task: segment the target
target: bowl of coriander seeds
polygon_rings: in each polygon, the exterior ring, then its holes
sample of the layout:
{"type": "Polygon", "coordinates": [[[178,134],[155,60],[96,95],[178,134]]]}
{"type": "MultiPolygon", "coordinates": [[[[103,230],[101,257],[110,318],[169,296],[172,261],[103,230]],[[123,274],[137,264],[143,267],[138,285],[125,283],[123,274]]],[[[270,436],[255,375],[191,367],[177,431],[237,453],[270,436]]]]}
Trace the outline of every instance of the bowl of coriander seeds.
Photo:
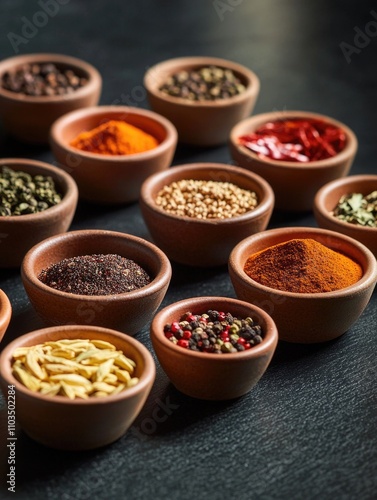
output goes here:
{"type": "Polygon", "coordinates": [[[44,239],[57,234],[66,232],[69,228],[76,209],[78,197],[78,190],[75,182],[70,175],[58,168],[43,162],[25,159],[12,159],[0,159],[0,268],[18,267],[28,250],[33,246],[44,239]]]}
{"type": "Polygon", "coordinates": [[[188,144],[200,146],[213,146],[227,142],[231,128],[238,122],[251,114],[258,96],[260,86],[259,79],[255,73],[246,67],[238,63],[219,58],[209,57],[182,57],[163,61],[149,68],[144,77],[144,84],[146,88],[150,105],[153,110],[169,119],[177,128],[179,141],[188,144]]]}
{"type": "Polygon", "coordinates": [[[349,236],[359,241],[369,248],[377,258],[377,175],[369,175],[365,174],[345,177],[328,183],[321,188],[317,193],[314,202],[314,214],[318,225],[323,228],[339,232],[349,236]]]}
{"type": "Polygon", "coordinates": [[[232,248],[245,237],[264,230],[268,224],[274,207],[274,194],[268,183],[258,175],[240,168],[218,163],[195,163],[173,167],[168,170],[152,175],[143,183],[139,202],[143,217],[154,241],[166,254],[171,260],[186,265],[205,267],[217,266],[226,264],[232,248]]]}

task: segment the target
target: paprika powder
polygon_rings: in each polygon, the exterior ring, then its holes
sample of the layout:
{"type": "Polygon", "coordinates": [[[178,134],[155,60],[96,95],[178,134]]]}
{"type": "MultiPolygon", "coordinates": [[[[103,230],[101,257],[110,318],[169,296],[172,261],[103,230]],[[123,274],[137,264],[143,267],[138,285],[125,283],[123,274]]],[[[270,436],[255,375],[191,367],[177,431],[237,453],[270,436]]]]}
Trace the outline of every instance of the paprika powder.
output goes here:
{"type": "Polygon", "coordinates": [[[273,246],[249,256],[244,266],[244,271],[248,276],[262,285],[283,291],[299,293],[317,293],[333,291],[347,287],[355,283],[362,277],[363,273],[361,266],[350,258],[321,244],[313,239],[293,239],[273,246]]]}

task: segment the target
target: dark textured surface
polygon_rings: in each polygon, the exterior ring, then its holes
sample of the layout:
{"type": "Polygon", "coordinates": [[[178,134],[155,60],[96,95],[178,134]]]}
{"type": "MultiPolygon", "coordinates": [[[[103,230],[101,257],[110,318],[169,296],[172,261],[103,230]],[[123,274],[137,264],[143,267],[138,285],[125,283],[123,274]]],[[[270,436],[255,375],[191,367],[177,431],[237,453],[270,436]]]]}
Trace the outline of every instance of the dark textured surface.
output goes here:
{"type": "MultiPolygon", "coordinates": [[[[339,339],[324,345],[304,346],[280,343],[268,371],[251,393],[238,401],[218,404],[197,401],[181,395],[168,382],[159,365],[155,385],[145,407],[132,428],[122,439],[107,448],[85,453],[58,452],[39,446],[19,431],[16,452],[16,497],[27,499],[146,499],[237,498],[242,499],[373,499],[377,490],[377,393],[376,389],[377,319],[377,292],[355,326],[339,339]],[[159,422],[152,420],[157,413],[159,422]]],[[[373,38],[347,62],[339,46],[342,41],[354,45],[355,25],[362,29],[373,17],[374,2],[278,0],[168,1],[139,0],[135,2],[70,0],[30,41],[19,46],[20,52],[60,52],[80,57],[96,65],[105,79],[101,104],[118,103],[130,96],[133,104],[148,107],[140,86],[146,68],[163,59],[185,55],[210,55],[232,59],[252,68],[261,79],[261,93],[254,112],[288,109],[305,109],[327,114],[347,123],[359,137],[359,150],[351,173],[376,173],[376,67],[377,39],[373,38]]],[[[150,239],[137,205],[108,208],[80,203],[71,229],[104,228],[123,231],[150,239]]],[[[235,295],[225,268],[194,271],[174,265],[172,282],[163,305],[193,295],[235,295]]],[[[10,297],[15,314],[3,342],[42,325],[27,300],[18,271],[1,271],[0,285],[10,297]]],[[[41,8],[35,0],[0,0],[0,58],[14,55],[7,35],[10,31],[21,35],[23,15],[30,20],[41,8]]],[[[179,147],[173,164],[195,161],[232,162],[226,146],[207,150],[179,147]]],[[[53,161],[48,149],[25,146],[0,133],[0,155],[24,157],[53,161]]],[[[0,497],[6,497],[7,452],[5,403],[1,398],[0,427],[0,497]]],[[[312,215],[275,213],[269,227],[316,225],[312,215]]],[[[136,337],[151,349],[146,328],[136,337]]]]}

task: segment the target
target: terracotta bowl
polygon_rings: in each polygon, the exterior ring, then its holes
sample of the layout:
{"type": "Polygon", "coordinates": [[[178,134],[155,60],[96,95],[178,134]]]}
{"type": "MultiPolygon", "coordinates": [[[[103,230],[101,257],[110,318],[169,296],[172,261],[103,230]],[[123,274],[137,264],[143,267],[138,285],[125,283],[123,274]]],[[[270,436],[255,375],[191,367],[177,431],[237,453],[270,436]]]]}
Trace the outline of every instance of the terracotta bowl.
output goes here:
{"type": "Polygon", "coordinates": [[[19,337],[5,347],[0,358],[0,382],[4,395],[8,394],[9,385],[15,386],[16,400],[16,418],[22,428],[28,436],[42,444],[54,448],[68,450],[85,450],[100,447],[111,443],[118,439],[126,432],[141,410],[152,387],[155,377],[155,364],[149,351],[138,341],[113,330],[96,327],[72,326],[54,327],[38,330],[19,337]],[[98,398],[78,399],[71,400],[63,396],[50,396],[31,391],[17,380],[12,374],[11,366],[12,354],[16,348],[65,339],[77,339],[75,338],[104,340],[113,344],[127,356],[134,360],[136,364],[135,375],[140,379],[136,385],[117,394],[98,398]]]}
{"type": "Polygon", "coordinates": [[[133,335],[149,322],[165,296],[171,277],[171,267],[168,259],[163,252],[154,245],[140,238],[127,234],[103,230],[82,230],[67,233],[50,238],[33,247],[27,254],[22,264],[21,273],[23,284],[32,304],[40,316],[50,325],[81,324],[101,326],[115,329],[133,335]],[[111,295],[90,296],[73,294],[57,290],[46,285],[39,280],[38,276],[42,270],[64,259],[82,255],[99,254],[109,254],[109,253],[123,256],[134,261],[147,271],[152,280],[148,285],[130,292],[111,295]]]}
{"type": "Polygon", "coordinates": [[[346,125],[334,119],[320,114],[303,111],[285,111],[283,112],[273,112],[256,115],[235,125],[230,134],[230,151],[237,165],[254,172],[260,175],[269,182],[274,191],[276,200],[275,204],[276,208],[289,211],[304,211],[312,209],[314,197],[319,188],[331,180],[347,175],[350,169],[357,150],[358,143],[355,135],[346,125]],[[238,143],[239,137],[252,132],[267,122],[286,118],[311,118],[324,120],[343,129],[347,137],[346,147],[334,157],[324,160],[302,163],[274,160],[266,158],[261,158],[255,153],[238,143]]]}
{"type": "Polygon", "coordinates": [[[345,333],[357,320],[364,310],[369,301],[377,280],[377,262],[373,255],[365,246],[353,239],[336,232],[315,228],[296,227],[275,229],[263,232],[245,239],[234,248],[229,258],[229,274],[237,296],[240,300],[244,300],[260,307],[270,314],[277,326],[279,333],[279,339],[291,342],[304,343],[315,343],[331,340],[345,333]],[[362,278],[356,283],[346,288],[331,292],[321,293],[295,293],[282,291],[262,285],[247,276],[243,269],[246,261],[250,255],[274,245],[290,240],[295,238],[311,238],[336,251],[340,251],[360,264],[364,272],[362,278]]]}
{"type": "Polygon", "coordinates": [[[51,176],[59,190],[63,195],[62,202],[39,213],[13,216],[0,216],[0,267],[16,267],[20,265],[27,251],[33,246],[42,240],[54,235],[67,231],[73,219],[77,204],[78,196],[78,190],[76,184],[70,175],[58,168],[46,163],[27,159],[11,159],[0,159],[0,171],[3,166],[7,166],[16,171],[23,171],[35,175],[51,176]]]}
{"type": "Polygon", "coordinates": [[[0,343],[8,327],[11,317],[12,313],[12,309],[11,304],[7,296],[4,291],[0,289],[0,343]]]}
{"type": "Polygon", "coordinates": [[[154,318],[151,324],[150,331],[152,343],[158,359],[163,369],[176,388],[185,394],[192,397],[209,400],[226,400],[236,398],[244,395],[251,390],[263,375],[269,364],[276,348],[278,337],[276,325],[269,315],[258,307],[235,299],[223,297],[196,297],[183,300],[170,305],[161,310],[154,318]],[[260,324],[264,332],[264,338],[260,344],[242,352],[221,354],[197,352],[175,345],[164,336],[164,325],[179,320],[182,315],[189,311],[195,314],[202,314],[210,309],[227,312],[242,318],[251,317],[260,324]]]}
{"type": "Polygon", "coordinates": [[[351,193],[361,193],[365,195],[377,190],[377,175],[358,175],[338,179],[327,184],[320,189],[317,194],[314,201],[314,214],[319,227],[339,232],[347,235],[359,241],[369,248],[377,259],[377,228],[360,226],[342,221],[333,216],[330,212],[335,208],[339,200],[343,195],[351,193]]]}
{"type": "Polygon", "coordinates": [[[102,106],[98,107],[87,108],[72,112],[62,117],[53,124],[51,131],[51,145],[53,153],[60,166],[71,174],[78,184],[80,197],[92,201],[103,203],[128,203],[137,201],[142,183],[149,175],[166,169],[170,166],[175,150],[177,142],[177,132],[173,125],[165,118],[151,111],[142,109],[122,106],[102,106]],[[155,148],[146,152],[127,155],[106,155],[86,152],[70,146],[70,142],[83,131],[90,130],[109,120],[123,120],[145,131],[158,139],[159,145],[155,148]]]}
{"type": "Polygon", "coordinates": [[[224,164],[208,163],[195,163],[171,168],[164,172],[153,175],[146,180],[141,189],[140,206],[144,219],[155,242],[171,259],[182,264],[205,267],[226,264],[231,250],[240,241],[247,236],[264,230],[267,226],[273,210],[274,202],[274,197],[271,187],[259,176],[243,169],[224,164]],[[211,180],[234,183],[238,186],[255,192],[260,204],[253,210],[242,215],[228,219],[199,219],[176,215],[168,213],[155,204],[155,199],[158,192],[166,185],[182,179],[211,180]]]}
{"type": "Polygon", "coordinates": [[[37,63],[54,63],[60,68],[73,69],[77,75],[84,77],[88,80],[87,84],[70,94],[62,96],[45,96],[37,97],[16,93],[5,89],[0,86],[0,116],[7,131],[20,140],[32,143],[43,143],[48,142],[50,127],[55,120],[62,115],[76,109],[96,105],[99,100],[102,84],[102,79],[98,71],[91,65],[79,59],[64,55],[44,53],[22,55],[6,59],[0,62],[0,82],[4,73],[26,64],[37,63]]]}
{"type": "Polygon", "coordinates": [[[213,146],[226,142],[231,129],[236,123],[250,115],[253,109],[259,93],[260,84],[257,76],[251,70],[237,63],[213,57],[182,57],[165,61],[151,67],[145,74],[144,81],[151,107],[155,111],[165,116],[173,122],[178,131],[179,141],[184,143],[201,146],[213,146]],[[193,102],[183,98],[172,97],[158,90],[169,76],[183,70],[190,70],[209,65],[213,65],[232,70],[244,84],[246,89],[243,93],[231,98],[221,99],[215,101],[193,102]]]}

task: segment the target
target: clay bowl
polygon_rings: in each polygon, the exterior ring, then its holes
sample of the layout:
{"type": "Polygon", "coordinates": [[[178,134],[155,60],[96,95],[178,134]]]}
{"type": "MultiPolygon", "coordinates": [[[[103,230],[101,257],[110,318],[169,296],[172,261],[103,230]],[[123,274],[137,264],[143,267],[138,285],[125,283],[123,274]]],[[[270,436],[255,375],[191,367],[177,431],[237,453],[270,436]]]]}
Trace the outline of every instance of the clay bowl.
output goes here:
{"type": "Polygon", "coordinates": [[[276,348],[278,337],[278,332],[275,324],[271,317],[260,308],[242,301],[225,297],[196,297],[183,300],[170,305],[161,310],[153,319],[150,329],[151,340],[158,359],[163,369],[171,381],[178,390],[191,397],[208,400],[226,400],[236,398],[244,395],[251,390],[263,375],[269,364],[276,348]],[[197,352],[177,346],[167,339],[164,334],[164,326],[180,319],[182,315],[189,311],[195,314],[203,314],[210,309],[227,312],[242,318],[250,317],[260,324],[264,332],[264,339],[260,344],[242,352],[221,354],[197,352]]]}
{"type": "Polygon", "coordinates": [[[11,317],[12,313],[12,309],[11,304],[7,296],[4,291],[0,289],[0,343],[8,327],[11,317]]]}
{"type": "Polygon", "coordinates": [[[162,251],[152,244],[140,238],[127,234],[102,230],[82,230],[67,233],[50,238],[33,247],[26,255],[21,268],[22,281],[31,302],[38,314],[50,325],[81,324],[101,326],[115,329],[133,335],[149,322],[165,296],[171,277],[171,267],[169,261],[162,251]],[[54,289],[41,282],[37,277],[42,270],[64,259],[82,255],[101,254],[111,254],[120,255],[134,261],[147,271],[152,280],[148,285],[130,292],[111,295],[92,296],[72,294],[54,289]]]}
{"type": "Polygon", "coordinates": [[[19,337],[5,347],[0,358],[0,380],[3,393],[8,395],[8,387],[13,384],[16,395],[16,418],[22,428],[28,436],[42,444],[54,448],[68,450],[85,450],[100,447],[111,443],[118,439],[126,432],[141,410],[152,387],[155,377],[155,364],[149,351],[138,341],[113,330],[96,327],[71,325],[41,329],[19,337]],[[116,348],[135,361],[136,367],[134,375],[140,379],[136,385],[117,394],[98,398],[78,399],[71,400],[64,396],[50,396],[31,391],[17,380],[12,374],[11,366],[12,354],[16,348],[35,345],[49,341],[76,339],[99,339],[112,343],[116,348]]]}
{"type": "Polygon", "coordinates": [[[153,66],[145,73],[144,84],[146,88],[150,105],[153,110],[165,116],[173,122],[178,131],[179,141],[188,144],[202,146],[211,146],[218,145],[227,141],[230,130],[236,123],[250,115],[253,109],[259,93],[260,84],[257,76],[251,70],[237,63],[222,59],[210,57],[182,57],[164,61],[153,66]],[[231,98],[200,102],[193,102],[183,98],[172,97],[158,90],[169,76],[183,70],[191,70],[209,65],[213,65],[232,70],[244,84],[246,89],[243,93],[231,98]]]}
{"type": "Polygon", "coordinates": [[[245,237],[263,230],[267,227],[274,205],[274,197],[271,187],[259,176],[243,169],[224,164],[210,163],[195,163],[171,168],[164,172],[156,174],[148,178],[142,186],[140,198],[140,207],[147,226],[156,244],[167,254],[170,259],[183,264],[202,267],[215,266],[226,264],[231,250],[240,241],[245,237]],[[159,191],[166,185],[182,179],[212,180],[224,182],[230,182],[238,186],[255,192],[260,204],[253,210],[242,215],[228,219],[199,219],[176,215],[168,213],[155,204],[155,199],[159,191]]]}
{"type": "Polygon", "coordinates": [[[330,213],[336,206],[339,200],[343,195],[351,193],[360,193],[367,195],[377,189],[377,175],[358,175],[338,179],[327,184],[320,189],[316,195],[314,202],[314,213],[318,226],[327,229],[345,234],[359,241],[369,248],[377,259],[377,228],[360,226],[339,220],[330,213]]]}
{"type": "Polygon", "coordinates": [[[51,130],[51,145],[53,153],[59,165],[71,174],[78,184],[80,198],[101,203],[130,203],[138,200],[142,182],[150,175],[168,168],[171,163],[175,151],[177,140],[177,132],[173,125],[165,118],[151,111],[137,108],[121,106],[102,106],[98,107],[87,108],[69,113],[56,121],[51,130]],[[141,129],[157,138],[159,142],[158,147],[145,152],[126,155],[104,155],[82,151],[70,146],[70,142],[78,135],[85,130],[91,130],[109,120],[122,120],[141,129]]]}
{"type": "Polygon", "coordinates": [[[13,216],[0,216],[0,267],[19,267],[28,250],[37,243],[51,236],[67,231],[73,219],[77,204],[78,196],[78,190],[76,184],[70,175],[58,168],[46,163],[27,159],[0,159],[0,172],[3,166],[7,166],[16,171],[24,171],[34,176],[39,174],[52,177],[58,190],[64,195],[60,203],[39,213],[13,216]]]}
{"type": "Polygon", "coordinates": [[[70,94],[62,96],[47,96],[35,97],[13,92],[0,87],[0,116],[7,131],[21,141],[33,143],[44,143],[48,142],[50,128],[53,122],[62,115],[79,108],[96,105],[99,100],[102,84],[102,79],[98,71],[91,65],[79,59],[64,55],[44,53],[22,55],[6,59],[0,62],[0,82],[3,74],[25,64],[40,63],[53,63],[61,69],[73,69],[78,76],[84,77],[88,80],[87,84],[70,94]]]}
{"type": "Polygon", "coordinates": [[[304,343],[314,343],[328,341],[344,334],[357,320],[364,310],[371,296],[377,280],[377,262],[373,255],[365,246],[349,237],[335,232],[316,228],[295,227],[275,229],[263,232],[245,239],[234,248],[229,258],[229,274],[238,298],[251,303],[260,307],[270,314],[277,326],[279,333],[279,339],[291,342],[304,343]],[[247,276],[243,269],[246,261],[250,255],[274,245],[290,240],[295,238],[311,238],[336,251],[341,252],[360,264],[364,272],[362,278],[354,284],[346,288],[331,292],[321,293],[295,293],[282,291],[262,285],[247,276]]]}
{"type": "Polygon", "coordinates": [[[358,143],[355,135],[346,125],[334,119],[320,114],[303,111],[286,111],[282,112],[273,112],[256,115],[235,125],[230,134],[230,150],[233,158],[237,165],[254,172],[260,175],[269,182],[274,191],[276,200],[275,205],[278,209],[290,211],[308,211],[312,209],[314,197],[319,188],[330,181],[347,175],[350,169],[357,150],[358,143]],[[347,137],[346,147],[334,157],[324,160],[302,163],[274,160],[266,158],[261,158],[255,153],[238,143],[239,137],[252,132],[267,122],[289,118],[311,118],[324,120],[343,129],[347,137]]]}

